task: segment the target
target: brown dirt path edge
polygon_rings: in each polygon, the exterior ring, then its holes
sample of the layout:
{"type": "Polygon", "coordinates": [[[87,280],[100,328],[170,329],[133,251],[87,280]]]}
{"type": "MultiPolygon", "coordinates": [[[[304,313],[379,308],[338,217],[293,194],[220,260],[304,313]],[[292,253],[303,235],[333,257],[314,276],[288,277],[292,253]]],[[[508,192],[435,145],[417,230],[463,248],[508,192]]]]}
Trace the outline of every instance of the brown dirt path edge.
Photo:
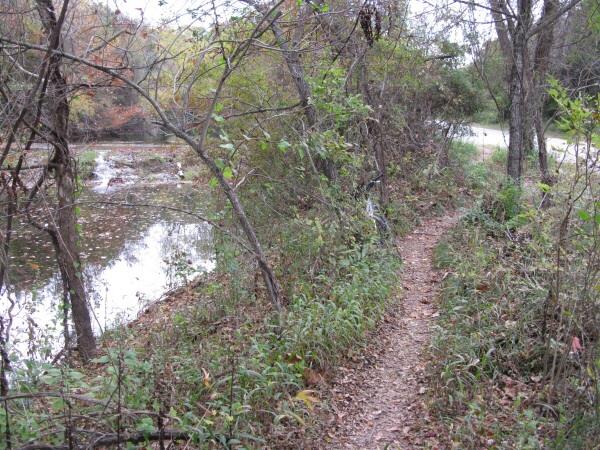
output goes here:
{"type": "Polygon", "coordinates": [[[362,364],[348,368],[341,367],[331,384],[331,401],[332,417],[324,432],[319,448],[344,449],[406,449],[437,446],[431,431],[424,401],[427,397],[426,353],[431,340],[432,330],[437,314],[435,302],[442,277],[432,266],[433,250],[440,237],[458,221],[459,214],[453,214],[426,220],[410,234],[400,240],[397,244],[403,259],[403,266],[399,281],[403,291],[402,298],[398,305],[387,314],[383,324],[371,338],[365,353],[362,364]]]}

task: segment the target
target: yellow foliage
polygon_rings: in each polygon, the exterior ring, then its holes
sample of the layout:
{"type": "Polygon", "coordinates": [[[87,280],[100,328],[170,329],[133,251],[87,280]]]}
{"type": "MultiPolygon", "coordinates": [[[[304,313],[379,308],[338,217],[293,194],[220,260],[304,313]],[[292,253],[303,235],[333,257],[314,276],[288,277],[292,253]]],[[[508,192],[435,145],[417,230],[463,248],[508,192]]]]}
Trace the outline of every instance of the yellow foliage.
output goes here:
{"type": "Polygon", "coordinates": [[[301,390],[295,395],[294,400],[304,402],[306,406],[309,410],[313,409],[315,404],[320,402],[319,398],[315,396],[316,392],[313,390],[301,390]]]}

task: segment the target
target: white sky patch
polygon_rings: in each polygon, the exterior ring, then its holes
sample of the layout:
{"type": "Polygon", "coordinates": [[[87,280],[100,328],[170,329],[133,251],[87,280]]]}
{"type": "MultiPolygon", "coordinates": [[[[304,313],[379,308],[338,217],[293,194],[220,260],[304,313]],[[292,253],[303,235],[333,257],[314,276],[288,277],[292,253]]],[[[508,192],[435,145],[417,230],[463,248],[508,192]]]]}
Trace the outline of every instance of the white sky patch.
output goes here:
{"type": "MultiPolygon", "coordinates": [[[[207,25],[214,22],[213,0],[108,0],[108,5],[114,9],[118,9],[123,13],[135,20],[140,20],[142,17],[145,24],[152,25],[157,25],[165,23],[172,25],[188,25],[196,21],[200,25],[207,25]]],[[[214,0],[214,5],[217,12],[218,20],[223,21],[228,17],[234,14],[234,11],[240,7],[239,3],[235,6],[236,3],[228,0],[214,0]]]]}
{"type": "MultiPolygon", "coordinates": [[[[495,32],[490,12],[484,7],[476,6],[469,12],[469,6],[464,3],[453,0],[428,0],[422,1],[410,0],[408,6],[408,18],[411,29],[418,34],[442,37],[452,42],[463,44],[469,43],[464,32],[470,28],[479,35],[479,42],[495,38],[495,32]]],[[[236,0],[104,0],[110,8],[117,9],[134,20],[143,20],[143,23],[153,26],[163,25],[175,27],[180,26],[187,26],[194,23],[200,26],[208,27],[215,21],[213,5],[216,9],[219,22],[225,22],[227,18],[248,7],[236,0]]],[[[484,1],[480,4],[486,5],[484,1]]]]}

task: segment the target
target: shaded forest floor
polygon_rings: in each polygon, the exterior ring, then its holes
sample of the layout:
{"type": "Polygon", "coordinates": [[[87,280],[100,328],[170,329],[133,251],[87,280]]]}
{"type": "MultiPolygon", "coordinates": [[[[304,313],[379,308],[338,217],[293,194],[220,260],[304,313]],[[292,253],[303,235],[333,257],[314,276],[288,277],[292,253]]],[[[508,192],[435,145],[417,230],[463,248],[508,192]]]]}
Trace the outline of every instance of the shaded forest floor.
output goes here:
{"type": "Polygon", "coordinates": [[[399,278],[399,283],[403,288],[402,298],[390,311],[383,323],[370,339],[370,343],[359,363],[349,367],[340,367],[337,375],[331,383],[331,417],[323,438],[322,448],[414,448],[426,444],[435,448],[438,444],[435,424],[430,423],[425,402],[428,392],[426,372],[427,354],[437,313],[435,303],[443,274],[432,267],[433,250],[442,235],[458,222],[458,214],[453,213],[440,217],[426,220],[410,234],[397,242],[404,263],[399,278]]]}

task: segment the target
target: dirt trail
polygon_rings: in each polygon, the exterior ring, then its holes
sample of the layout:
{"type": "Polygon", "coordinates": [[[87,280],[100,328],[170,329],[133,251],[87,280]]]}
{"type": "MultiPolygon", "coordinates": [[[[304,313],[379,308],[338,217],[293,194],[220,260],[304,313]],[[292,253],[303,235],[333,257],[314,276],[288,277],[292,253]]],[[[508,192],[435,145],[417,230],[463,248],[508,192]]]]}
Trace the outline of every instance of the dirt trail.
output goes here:
{"type": "Polygon", "coordinates": [[[372,337],[361,364],[350,368],[341,368],[333,384],[333,418],[324,435],[322,447],[336,449],[399,449],[420,448],[427,437],[434,438],[427,430],[429,426],[424,402],[428,389],[424,373],[426,362],[424,353],[429,345],[433,326],[437,315],[435,301],[442,275],[432,268],[433,249],[442,234],[457,222],[459,215],[452,215],[427,220],[412,233],[397,243],[405,264],[399,278],[403,288],[402,299],[399,306],[387,316],[385,322],[372,337]]]}

